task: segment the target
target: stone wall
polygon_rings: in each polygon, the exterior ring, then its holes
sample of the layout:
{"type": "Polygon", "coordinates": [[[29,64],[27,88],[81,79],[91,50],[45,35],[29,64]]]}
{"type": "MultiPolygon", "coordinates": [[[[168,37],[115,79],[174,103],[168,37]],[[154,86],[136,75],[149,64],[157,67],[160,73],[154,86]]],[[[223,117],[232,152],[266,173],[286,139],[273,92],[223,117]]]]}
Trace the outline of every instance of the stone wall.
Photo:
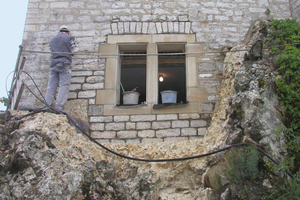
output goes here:
{"type": "MultiPolygon", "coordinates": [[[[202,137],[210,121],[215,106],[218,102],[219,83],[222,79],[223,63],[224,54],[220,52],[224,46],[231,46],[242,43],[249,28],[255,20],[268,18],[265,12],[268,7],[274,18],[291,18],[290,2],[286,0],[263,1],[259,0],[217,1],[200,1],[194,0],[178,1],[151,1],[147,0],[119,1],[104,0],[100,2],[93,0],[78,1],[64,0],[29,0],[28,10],[23,40],[24,54],[27,58],[25,69],[33,77],[42,93],[45,94],[48,79],[50,54],[45,54],[41,52],[49,52],[48,44],[50,38],[57,34],[59,27],[64,24],[68,26],[76,40],[80,51],[73,59],[72,79],[70,89],[69,100],[66,106],[66,111],[77,117],[85,119],[91,123],[91,134],[96,138],[104,142],[116,141],[129,143],[136,142],[164,141],[193,139],[202,137]],[[107,44],[107,35],[135,35],[137,34],[145,35],[168,34],[195,34],[195,40],[194,45],[198,45],[202,52],[208,53],[194,56],[195,66],[193,77],[187,77],[188,80],[195,79],[197,84],[193,88],[205,88],[205,99],[201,101],[195,101],[190,103],[196,105],[196,109],[182,109],[178,112],[167,111],[148,115],[139,114],[105,115],[103,105],[96,103],[97,91],[105,90],[105,78],[107,70],[107,59],[99,57],[100,46],[107,44]],[[209,53],[215,50],[219,53],[209,53]]],[[[39,107],[43,105],[31,94],[25,89],[21,98],[20,107],[39,107]]],[[[34,91],[38,92],[29,78],[24,75],[27,84],[31,86],[34,91]]]]}
{"type": "Polygon", "coordinates": [[[211,119],[210,115],[204,114],[178,114],[152,115],[108,116],[90,117],[91,129],[91,136],[96,139],[101,143],[106,143],[110,142],[119,143],[141,143],[164,142],[169,142],[189,140],[200,139],[204,136],[211,119]]]}

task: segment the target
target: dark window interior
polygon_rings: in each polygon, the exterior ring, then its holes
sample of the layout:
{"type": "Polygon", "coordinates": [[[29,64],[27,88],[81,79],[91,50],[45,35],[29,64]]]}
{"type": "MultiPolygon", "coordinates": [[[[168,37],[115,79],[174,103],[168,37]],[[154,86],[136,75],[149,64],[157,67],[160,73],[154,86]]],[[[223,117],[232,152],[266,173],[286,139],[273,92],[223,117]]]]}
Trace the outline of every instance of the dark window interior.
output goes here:
{"type": "Polygon", "coordinates": [[[162,103],[161,96],[160,92],[166,90],[178,91],[177,92],[177,102],[175,103],[186,103],[186,79],[185,54],[181,54],[180,53],[184,53],[184,45],[180,45],[176,44],[177,45],[170,44],[166,44],[164,45],[160,45],[159,47],[158,66],[158,74],[163,76],[164,80],[163,82],[159,82],[159,98],[158,103],[160,104],[162,103]],[[179,54],[175,55],[172,55],[172,53],[179,53],[179,54]],[[168,55],[160,55],[162,54],[170,54],[168,55]]]}
{"type": "MultiPolygon", "coordinates": [[[[137,87],[136,92],[140,93],[139,100],[139,105],[142,102],[146,101],[146,55],[142,55],[147,53],[145,52],[124,52],[124,54],[139,54],[139,56],[130,56],[124,55],[126,56],[121,56],[121,82],[125,91],[130,91],[137,87]]],[[[123,100],[122,96],[123,90],[124,89],[120,88],[121,93],[120,100],[120,104],[123,105],[123,100]]]]}
{"type": "MultiPolygon", "coordinates": [[[[158,55],[158,75],[162,75],[164,79],[163,83],[158,80],[159,93],[158,104],[162,104],[161,96],[160,92],[166,90],[170,90],[177,91],[177,103],[186,103],[186,77],[185,56],[184,54],[174,55],[162,55],[160,54],[177,53],[184,53],[185,48],[185,44],[159,44],[158,47],[158,53],[161,55],[158,55]]],[[[120,52],[127,55],[120,56],[121,60],[121,75],[120,80],[123,87],[125,91],[130,91],[137,87],[138,87],[136,91],[140,93],[139,100],[139,104],[140,104],[146,101],[146,46],[142,45],[124,45],[120,47],[120,52]],[[134,54],[136,55],[129,55],[134,54]]],[[[123,100],[122,96],[123,90],[120,85],[120,105],[123,105],[123,100]]]]}

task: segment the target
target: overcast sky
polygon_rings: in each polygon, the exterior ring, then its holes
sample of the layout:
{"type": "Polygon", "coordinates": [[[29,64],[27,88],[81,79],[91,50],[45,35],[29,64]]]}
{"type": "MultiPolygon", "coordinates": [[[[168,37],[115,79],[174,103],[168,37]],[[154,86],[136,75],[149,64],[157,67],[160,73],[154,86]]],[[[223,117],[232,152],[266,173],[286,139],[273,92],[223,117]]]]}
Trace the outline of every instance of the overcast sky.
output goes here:
{"type": "MultiPolygon", "coordinates": [[[[20,45],[22,44],[22,40],[27,10],[28,0],[7,0],[5,1],[1,1],[0,12],[0,23],[1,27],[0,36],[0,61],[1,65],[0,80],[0,97],[7,97],[7,93],[10,89],[11,85],[11,81],[13,74],[9,74],[14,70],[20,45]]],[[[4,110],[7,108],[0,102],[0,110],[4,110]]]]}

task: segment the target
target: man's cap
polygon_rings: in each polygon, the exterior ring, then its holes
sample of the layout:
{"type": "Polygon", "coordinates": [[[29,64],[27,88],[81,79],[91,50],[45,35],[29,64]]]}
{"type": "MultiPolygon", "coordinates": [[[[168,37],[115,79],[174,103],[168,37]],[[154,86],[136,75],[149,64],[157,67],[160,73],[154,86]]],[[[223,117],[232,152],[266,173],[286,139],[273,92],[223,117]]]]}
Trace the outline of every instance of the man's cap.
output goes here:
{"type": "Polygon", "coordinates": [[[64,25],[60,27],[60,32],[69,32],[69,30],[67,26],[64,25]]]}

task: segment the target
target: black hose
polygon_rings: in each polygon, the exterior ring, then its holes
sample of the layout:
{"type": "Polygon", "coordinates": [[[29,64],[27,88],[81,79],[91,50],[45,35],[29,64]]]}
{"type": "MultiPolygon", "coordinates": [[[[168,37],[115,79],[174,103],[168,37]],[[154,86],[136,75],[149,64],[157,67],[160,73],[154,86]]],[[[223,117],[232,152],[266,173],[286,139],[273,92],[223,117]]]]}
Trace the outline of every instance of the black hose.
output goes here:
{"type": "MultiPolygon", "coordinates": [[[[68,114],[59,111],[48,105],[33,92],[24,81],[22,81],[29,91],[40,101],[55,111],[60,114],[64,114],[76,127],[78,129],[87,137],[92,141],[102,148],[111,153],[119,157],[121,157],[129,160],[145,162],[162,162],[181,161],[188,160],[205,157],[208,156],[219,153],[234,147],[243,146],[252,146],[254,147],[260,152],[277,165],[279,165],[279,163],[264,151],[260,148],[252,144],[248,143],[242,143],[234,144],[229,146],[209,153],[186,157],[179,158],[159,159],[145,159],[132,157],[120,154],[106,147],[98,142],[78,126],[76,122],[72,121],[74,120],[68,116],[68,114]]],[[[285,172],[292,178],[293,178],[293,176],[290,172],[286,170],[285,172]]]]}

